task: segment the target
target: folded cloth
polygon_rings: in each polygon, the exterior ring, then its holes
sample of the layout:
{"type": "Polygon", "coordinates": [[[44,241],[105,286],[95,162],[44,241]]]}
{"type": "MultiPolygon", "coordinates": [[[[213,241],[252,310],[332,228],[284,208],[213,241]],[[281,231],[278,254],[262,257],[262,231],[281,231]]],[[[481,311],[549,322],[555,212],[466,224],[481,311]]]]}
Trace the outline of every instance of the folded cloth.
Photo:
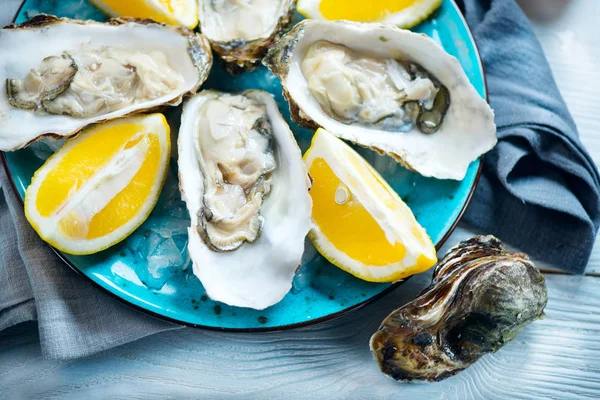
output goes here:
{"type": "Polygon", "coordinates": [[[42,353],[48,359],[69,359],[85,356],[123,344],[161,331],[180,328],[181,326],[161,321],[127,306],[91,285],[68,268],[38,236],[25,219],[22,205],[8,180],[4,168],[0,168],[0,225],[2,232],[0,236],[0,321],[0,330],[21,322],[37,319],[38,323],[42,353]]]}
{"type": "Polygon", "coordinates": [[[587,265],[600,223],[599,190],[600,180],[596,166],[580,142],[575,124],[557,88],[542,50],[527,18],[514,0],[457,0],[478,44],[486,75],[490,103],[495,112],[499,143],[485,158],[483,172],[476,192],[464,220],[478,229],[496,236],[536,258],[573,273],[582,273],[587,265]]]}

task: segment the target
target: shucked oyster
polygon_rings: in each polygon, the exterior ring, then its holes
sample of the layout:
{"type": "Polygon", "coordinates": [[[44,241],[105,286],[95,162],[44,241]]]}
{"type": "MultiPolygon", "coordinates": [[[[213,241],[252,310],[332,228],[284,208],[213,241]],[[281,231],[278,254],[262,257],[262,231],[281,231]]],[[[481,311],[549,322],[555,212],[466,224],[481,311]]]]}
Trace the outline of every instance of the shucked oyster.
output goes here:
{"type": "Polygon", "coordinates": [[[424,175],[438,178],[463,179],[470,162],[492,148],[496,142],[493,112],[472,86],[457,60],[448,54],[430,38],[391,26],[340,21],[325,21],[305,20],[294,27],[269,52],[263,62],[281,79],[294,121],[308,127],[320,126],[342,138],[389,155],[405,166],[424,175]]]}
{"type": "Polygon", "coordinates": [[[491,236],[478,236],[461,243],[449,251],[435,269],[432,284],[422,292],[416,299],[390,314],[371,338],[371,350],[382,371],[396,380],[441,380],[457,373],[471,365],[487,353],[494,352],[510,341],[528,324],[540,317],[547,302],[547,292],[543,276],[525,254],[507,252],[499,240],[491,236]]]}
{"type": "Polygon", "coordinates": [[[202,36],[186,29],[167,26],[150,21],[120,18],[101,23],[90,21],[79,21],[40,15],[23,24],[6,28],[0,32],[0,82],[5,85],[4,95],[0,95],[0,150],[13,150],[23,147],[42,136],[72,136],[87,125],[145,111],[164,105],[178,105],[185,94],[195,93],[206,78],[212,64],[212,56],[208,41],[202,36]]]}
{"type": "Polygon", "coordinates": [[[23,80],[7,79],[7,94],[9,103],[18,108],[56,115],[67,115],[79,118],[90,118],[116,111],[129,106],[140,104],[155,100],[168,94],[180,90],[184,83],[183,77],[169,65],[166,55],[162,51],[156,50],[149,51],[102,46],[98,48],[82,48],[66,51],[60,56],[51,56],[43,59],[40,67],[32,69],[23,80]]]}
{"type": "Polygon", "coordinates": [[[347,125],[355,124],[374,127],[391,132],[406,132],[415,128],[425,134],[435,133],[440,128],[450,104],[450,96],[447,88],[416,63],[388,58],[375,58],[365,57],[347,47],[322,40],[311,45],[304,57],[301,66],[302,71],[307,80],[309,92],[329,116],[347,125]]]}
{"type": "Polygon", "coordinates": [[[259,65],[267,50],[272,46],[283,30],[287,28],[292,19],[295,8],[295,0],[200,0],[199,19],[202,32],[210,41],[215,52],[223,59],[229,72],[236,73],[253,68],[259,65]]]}
{"type": "Polygon", "coordinates": [[[294,274],[301,261],[305,237],[310,229],[312,203],[308,193],[309,179],[299,149],[273,98],[265,92],[252,90],[236,94],[231,94],[208,90],[198,94],[185,103],[178,142],[180,181],[180,188],[191,218],[188,249],[193,262],[194,273],[202,282],[208,294],[212,299],[236,306],[262,309],[278,302],[289,291],[294,274]]]}
{"type": "Polygon", "coordinates": [[[270,194],[272,183],[272,175],[277,166],[274,153],[272,127],[266,111],[266,106],[257,100],[243,95],[221,95],[207,100],[198,112],[198,136],[194,142],[199,166],[202,174],[204,190],[197,229],[202,239],[214,251],[233,251],[246,242],[254,242],[260,234],[264,221],[260,211],[264,198],[270,194]]]}

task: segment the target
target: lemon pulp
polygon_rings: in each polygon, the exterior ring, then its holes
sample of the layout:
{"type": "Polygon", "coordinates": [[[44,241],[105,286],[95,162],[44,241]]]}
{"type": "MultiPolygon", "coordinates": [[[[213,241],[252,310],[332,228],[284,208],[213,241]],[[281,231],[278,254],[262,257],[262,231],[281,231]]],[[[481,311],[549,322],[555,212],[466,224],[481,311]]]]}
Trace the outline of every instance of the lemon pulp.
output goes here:
{"type": "Polygon", "coordinates": [[[89,254],[103,249],[123,239],[144,221],[156,202],[166,174],[170,149],[169,127],[161,113],[113,121],[90,128],[77,137],[70,140],[35,173],[25,197],[25,209],[27,218],[43,239],[58,248],[72,254],[89,254]]]}
{"type": "Polygon", "coordinates": [[[350,257],[376,266],[387,265],[392,262],[403,258],[406,252],[405,247],[400,243],[390,243],[387,239],[384,231],[364,207],[335,174],[329,165],[321,158],[317,158],[310,167],[309,174],[319,178],[313,184],[310,194],[313,199],[313,219],[327,239],[334,243],[336,248],[350,257]],[[336,194],[340,191],[349,192],[346,199],[336,199],[336,194]]]}
{"type": "Polygon", "coordinates": [[[113,16],[125,16],[141,18],[150,18],[156,21],[169,24],[186,26],[191,29],[195,28],[198,24],[197,11],[197,6],[195,0],[92,0],[99,8],[113,16]]]}
{"type": "Polygon", "coordinates": [[[338,267],[362,279],[377,282],[395,281],[430,268],[437,260],[433,244],[408,207],[378,173],[357,153],[346,144],[323,129],[319,129],[315,135],[311,146],[305,155],[304,159],[313,182],[310,194],[313,201],[313,221],[315,226],[309,236],[321,254],[338,267]]]}
{"type": "Polygon", "coordinates": [[[325,19],[330,20],[347,20],[367,22],[374,22],[383,20],[389,15],[403,10],[412,6],[421,0],[373,0],[366,2],[363,0],[321,0],[319,10],[325,19]]]}

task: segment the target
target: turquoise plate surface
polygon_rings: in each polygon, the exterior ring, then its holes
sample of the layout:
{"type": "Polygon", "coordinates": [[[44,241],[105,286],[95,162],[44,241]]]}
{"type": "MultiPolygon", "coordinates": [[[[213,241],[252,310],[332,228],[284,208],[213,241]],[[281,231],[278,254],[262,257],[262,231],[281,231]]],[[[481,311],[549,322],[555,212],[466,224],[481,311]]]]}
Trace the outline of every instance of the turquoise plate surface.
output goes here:
{"type": "MultiPolygon", "coordinates": [[[[336,268],[319,255],[308,239],[302,264],[293,283],[293,288],[280,303],[261,311],[232,307],[209,300],[200,281],[192,274],[186,247],[187,243],[186,227],[189,221],[177,187],[177,162],[172,158],[168,177],[157,205],[146,222],[125,241],[103,252],[90,256],[59,254],[75,271],[120,299],[150,314],[178,323],[207,328],[250,331],[286,329],[330,319],[357,308],[390,291],[399,284],[380,284],[364,282],[336,268]]],[[[368,150],[360,149],[361,153],[376,167],[410,207],[439,248],[455,226],[469,201],[479,175],[480,159],[471,164],[462,182],[426,178],[406,170],[389,158],[380,156],[368,150]]],[[[476,46],[467,26],[455,4],[450,0],[445,0],[429,20],[414,29],[431,37],[459,59],[470,80],[482,97],[486,96],[484,76],[476,46]]],[[[288,120],[303,151],[308,148],[313,132],[293,124],[289,119],[288,105],[282,97],[279,80],[264,67],[237,77],[230,77],[216,61],[212,73],[204,87],[232,91],[254,88],[266,90],[274,95],[283,114],[288,120]]],[[[107,20],[101,12],[85,0],[26,0],[16,18],[18,24],[39,13],[79,19],[107,20]]],[[[5,164],[18,192],[22,197],[34,173],[54,149],[42,142],[22,150],[5,154],[5,164]]],[[[166,111],[174,136],[178,130],[180,107],[166,111]]]]}

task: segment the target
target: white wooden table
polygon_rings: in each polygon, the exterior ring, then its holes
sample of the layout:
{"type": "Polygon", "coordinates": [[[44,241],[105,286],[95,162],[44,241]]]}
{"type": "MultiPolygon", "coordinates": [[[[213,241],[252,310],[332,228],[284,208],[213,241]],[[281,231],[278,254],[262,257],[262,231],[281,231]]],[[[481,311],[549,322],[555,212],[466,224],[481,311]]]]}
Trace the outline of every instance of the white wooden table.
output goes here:
{"type": "MultiPolygon", "coordinates": [[[[382,398],[423,399],[600,398],[600,247],[597,243],[585,276],[570,276],[552,272],[545,274],[550,295],[545,318],[530,325],[511,343],[496,353],[485,357],[463,373],[437,384],[399,384],[381,375],[369,352],[368,339],[383,318],[392,310],[410,299],[429,282],[429,275],[416,277],[382,300],[340,319],[308,328],[279,333],[251,334],[228,334],[190,329],[159,334],[96,356],[71,362],[44,361],[41,357],[35,323],[24,324],[0,333],[0,398],[122,399],[272,398],[348,398],[365,399],[382,398]]],[[[531,17],[536,16],[534,26],[550,62],[559,86],[577,122],[581,136],[596,162],[600,164],[600,43],[600,0],[520,0],[531,17]]],[[[0,25],[10,20],[20,0],[0,0],[0,25]]],[[[448,246],[474,234],[461,225],[448,242],[448,246]]]]}

